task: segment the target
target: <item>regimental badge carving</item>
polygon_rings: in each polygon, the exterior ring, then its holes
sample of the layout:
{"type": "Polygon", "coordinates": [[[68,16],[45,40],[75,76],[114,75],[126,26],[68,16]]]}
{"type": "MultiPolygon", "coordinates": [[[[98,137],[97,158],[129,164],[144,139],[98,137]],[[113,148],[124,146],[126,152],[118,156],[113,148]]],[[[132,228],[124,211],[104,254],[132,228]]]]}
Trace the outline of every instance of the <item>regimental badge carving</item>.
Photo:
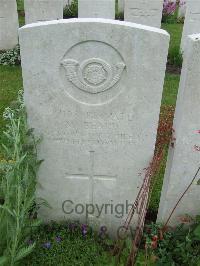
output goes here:
{"type": "Polygon", "coordinates": [[[120,79],[125,68],[125,64],[122,62],[117,63],[116,65],[112,66],[105,61],[99,58],[93,58],[82,61],[81,63],[74,59],[64,59],[60,64],[65,68],[65,72],[68,80],[74,85],[81,90],[94,94],[106,91],[112,87],[117,84],[120,79]]]}

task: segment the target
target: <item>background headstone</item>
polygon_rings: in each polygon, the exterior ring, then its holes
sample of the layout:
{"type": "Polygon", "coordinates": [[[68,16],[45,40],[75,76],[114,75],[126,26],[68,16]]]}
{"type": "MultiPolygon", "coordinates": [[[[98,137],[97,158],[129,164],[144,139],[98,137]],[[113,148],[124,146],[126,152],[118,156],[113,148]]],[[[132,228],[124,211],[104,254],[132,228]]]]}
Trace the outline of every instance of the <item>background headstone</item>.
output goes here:
{"type": "Polygon", "coordinates": [[[25,16],[25,20],[26,24],[42,21],[55,20],[64,18],[63,17],[63,0],[24,0],[25,16]]]}
{"type": "Polygon", "coordinates": [[[18,19],[17,8],[16,1],[14,0],[0,0],[0,50],[12,49],[13,48],[18,44],[18,26],[19,28],[18,19]]]}
{"type": "Polygon", "coordinates": [[[132,22],[146,25],[160,28],[161,24],[162,14],[163,4],[163,0],[125,0],[124,19],[125,21],[129,21],[132,22]]]}
{"type": "Polygon", "coordinates": [[[184,51],[185,49],[186,44],[187,36],[192,34],[196,34],[200,32],[200,1],[194,0],[189,0],[188,2],[187,0],[187,5],[185,18],[183,30],[181,44],[181,50],[184,51]]]}
{"type": "Polygon", "coordinates": [[[65,7],[71,5],[71,4],[73,0],[63,0],[63,7],[65,7]]]}
{"type": "Polygon", "coordinates": [[[115,19],[115,0],[78,0],[78,17],[81,18],[98,18],[115,19]]]}
{"type": "MultiPolygon", "coordinates": [[[[187,41],[187,48],[185,51],[185,55],[180,84],[174,122],[174,128],[175,132],[174,137],[175,141],[173,147],[170,147],[161,198],[158,216],[158,222],[166,222],[170,213],[181,196],[191,182],[199,166],[200,150],[200,107],[199,103],[200,95],[200,90],[199,86],[200,82],[200,35],[190,35],[187,41]]],[[[178,206],[170,222],[171,226],[180,223],[180,216],[185,214],[192,215],[199,215],[200,197],[200,186],[196,184],[200,178],[200,173],[199,173],[192,185],[178,206]]]]}
{"type": "Polygon", "coordinates": [[[187,3],[186,0],[180,0],[180,6],[178,12],[178,17],[183,18],[185,17],[186,11],[186,7],[187,3]]]}
{"type": "MultiPolygon", "coordinates": [[[[138,174],[149,165],[153,155],[160,108],[169,40],[168,34],[162,30],[113,20],[95,19],[72,19],[70,20],[54,21],[28,25],[20,29],[20,39],[25,99],[30,127],[35,129],[35,133],[42,136],[42,140],[39,150],[39,158],[44,159],[39,172],[39,180],[38,195],[46,199],[53,209],[45,208],[40,209],[40,216],[47,220],[78,219],[83,222],[87,221],[94,226],[106,225],[109,232],[116,232],[117,228],[127,216],[126,203],[133,204],[144,178],[138,174]],[[79,204],[78,212],[82,211],[80,204],[98,204],[99,209],[104,204],[114,205],[112,214],[110,208],[105,215],[105,209],[99,217],[96,208],[94,214],[86,217],[85,212],[79,214],[74,212],[68,215],[63,212],[62,205],[66,200],[71,200],[74,204],[73,209],[79,204]],[[124,213],[119,214],[123,207],[124,213]]],[[[72,209],[64,205],[66,213],[72,209]]]]}

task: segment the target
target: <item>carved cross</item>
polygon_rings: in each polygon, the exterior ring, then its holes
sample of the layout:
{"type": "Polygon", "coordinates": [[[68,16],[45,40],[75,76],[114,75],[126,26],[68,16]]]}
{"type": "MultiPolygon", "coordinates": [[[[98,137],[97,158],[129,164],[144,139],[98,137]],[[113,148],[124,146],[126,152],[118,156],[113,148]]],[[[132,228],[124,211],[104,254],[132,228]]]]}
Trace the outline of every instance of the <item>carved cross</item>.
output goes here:
{"type": "Polygon", "coordinates": [[[80,179],[84,179],[89,180],[90,184],[89,191],[90,195],[89,193],[90,204],[93,204],[94,202],[94,180],[103,180],[107,181],[112,180],[116,180],[116,177],[118,176],[114,175],[115,176],[100,174],[95,174],[94,163],[94,151],[90,151],[90,165],[89,172],[87,173],[81,173],[71,174],[67,173],[65,177],[66,178],[74,179],[75,178],[80,179]]]}

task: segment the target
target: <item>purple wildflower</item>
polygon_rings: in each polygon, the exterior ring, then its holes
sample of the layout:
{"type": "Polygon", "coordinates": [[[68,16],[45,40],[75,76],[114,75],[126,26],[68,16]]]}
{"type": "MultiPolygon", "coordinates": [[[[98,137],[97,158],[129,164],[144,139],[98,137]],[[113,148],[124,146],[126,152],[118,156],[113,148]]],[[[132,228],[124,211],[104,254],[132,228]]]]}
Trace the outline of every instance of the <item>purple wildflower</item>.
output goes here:
{"type": "Polygon", "coordinates": [[[56,236],[55,239],[57,243],[59,243],[63,240],[62,239],[60,236],[56,236]]]}
{"type": "Polygon", "coordinates": [[[29,245],[33,245],[34,241],[30,239],[28,240],[27,241],[28,246],[29,245]]]}
{"type": "Polygon", "coordinates": [[[43,244],[43,247],[47,249],[50,249],[51,247],[51,243],[49,242],[47,242],[43,244]]]}
{"type": "Polygon", "coordinates": [[[179,7],[176,5],[178,5],[176,1],[174,0],[164,0],[163,7],[163,14],[166,15],[171,15],[175,12],[177,7],[179,7]]]}
{"type": "Polygon", "coordinates": [[[72,223],[69,224],[69,229],[72,231],[74,231],[76,227],[76,224],[72,223]]]}
{"type": "Polygon", "coordinates": [[[86,224],[82,224],[81,229],[82,231],[82,235],[85,236],[86,236],[87,232],[88,232],[87,229],[87,225],[86,224]]]}

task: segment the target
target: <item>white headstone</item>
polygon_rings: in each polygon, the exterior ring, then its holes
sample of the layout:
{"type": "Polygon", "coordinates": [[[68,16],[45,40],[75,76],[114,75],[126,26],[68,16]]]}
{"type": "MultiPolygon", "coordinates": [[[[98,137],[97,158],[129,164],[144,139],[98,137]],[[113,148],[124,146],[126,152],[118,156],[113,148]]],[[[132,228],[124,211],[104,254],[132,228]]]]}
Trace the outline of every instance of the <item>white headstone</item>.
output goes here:
{"type": "Polygon", "coordinates": [[[146,25],[160,28],[161,24],[162,14],[163,4],[163,0],[125,0],[124,20],[132,22],[146,25]]]}
{"type": "Polygon", "coordinates": [[[115,0],[78,0],[78,17],[81,18],[100,18],[115,19],[115,0]]]}
{"type": "Polygon", "coordinates": [[[53,20],[58,19],[62,19],[63,17],[63,0],[24,0],[25,18],[25,20],[26,24],[43,21],[53,20]]]}
{"type": "MultiPolygon", "coordinates": [[[[185,190],[192,180],[199,166],[200,150],[198,147],[200,147],[200,107],[199,103],[200,95],[200,90],[199,86],[200,82],[200,35],[190,35],[187,41],[187,48],[185,51],[185,55],[178,95],[177,105],[175,114],[174,127],[175,132],[174,136],[175,140],[173,147],[170,147],[162,192],[158,216],[158,222],[166,222],[172,210],[185,190]]],[[[192,215],[199,215],[200,197],[200,186],[197,185],[197,180],[200,179],[200,175],[199,173],[194,182],[181,201],[171,219],[170,224],[173,225],[180,223],[180,216],[185,214],[192,215]]]]}
{"type": "Polygon", "coordinates": [[[119,12],[123,13],[124,11],[124,0],[118,0],[118,12],[119,12]]]}
{"type": "Polygon", "coordinates": [[[181,44],[181,50],[184,51],[186,47],[185,48],[186,44],[187,36],[192,34],[196,34],[200,32],[200,1],[194,0],[189,0],[187,3],[186,13],[185,18],[183,30],[181,44]]]}
{"type": "Polygon", "coordinates": [[[186,11],[186,4],[187,6],[186,0],[180,0],[180,5],[179,3],[180,6],[178,12],[178,17],[183,18],[185,17],[186,11]]]}
{"type": "Polygon", "coordinates": [[[30,127],[35,129],[36,135],[42,135],[42,140],[39,151],[39,157],[45,160],[39,171],[39,180],[38,195],[45,198],[53,208],[44,208],[40,209],[40,216],[47,220],[79,219],[81,221],[87,221],[94,226],[106,225],[109,232],[115,233],[122,220],[127,216],[126,203],[133,204],[144,178],[138,175],[149,163],[153,155],[157,129],[169,39],[168,35],[165,31],[140,25],[112,20],[96,19],[69,19],[28,25],[20,29],[20,39],[25,97],[30,127]],[[85,209],[86,204],[93,204],[95,212],[88,216],[82,210],[80,203],[85,209]],[[100,208],[104,206],[101,215],[98,216],[98,210],[95,204],[100,208]],[[112,211],[110,206],[106,211],[104,203],[114,207],[112,211]],[[65,214],[73,209],[70,215],[65,214]]]}
{"type": "Polygon", "coordinates": [[[63,0],[63,7],[70,6],[73,0],[63,0]]]}
{"type": "Polygon", "coordinates": [[[0,0],[0,50],[12,49],[13,48],[18,44],[18,26],[19,28],[18,19],[17,8],[16,1],[14,0],[0,0]]]}

